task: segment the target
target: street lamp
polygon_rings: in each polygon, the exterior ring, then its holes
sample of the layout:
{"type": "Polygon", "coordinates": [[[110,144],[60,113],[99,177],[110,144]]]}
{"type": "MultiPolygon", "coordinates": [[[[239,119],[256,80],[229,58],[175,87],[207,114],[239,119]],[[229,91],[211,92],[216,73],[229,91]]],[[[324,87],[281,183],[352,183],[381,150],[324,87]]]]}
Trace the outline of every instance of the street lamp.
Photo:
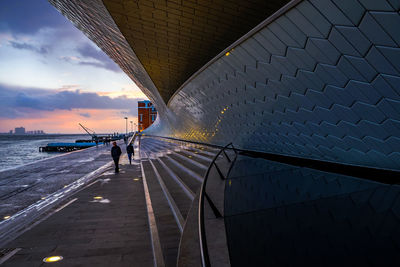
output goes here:
{"type": "Polygon", "coordinates": [[[128,125],[127,127],[128,117],[124,117],[124,118],[126,121],[126,134],[127,136],[127,131],[128,125]]]}
{"type": "Polygon", "coordinates": [[[131,132],[133,132],[133,121],[130,121],[131,127],[131,132]]]}

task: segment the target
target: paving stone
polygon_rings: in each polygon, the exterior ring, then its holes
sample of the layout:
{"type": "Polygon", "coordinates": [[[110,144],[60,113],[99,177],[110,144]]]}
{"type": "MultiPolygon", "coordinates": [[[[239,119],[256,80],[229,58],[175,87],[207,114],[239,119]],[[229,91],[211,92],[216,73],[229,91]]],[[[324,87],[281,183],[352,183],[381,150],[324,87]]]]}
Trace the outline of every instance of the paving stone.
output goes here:
{"type": "Polygon", "coordinates": [[[125,157],[121,162],[121,173],[105,175],[100,177],[111,179],[108,183],[102,184],[98,182],[71,197],[79,199],[53,215],[32,229],[23,234],[15,240],[7,246],[23,248],[19,252],[8,260],[3,266],[43,266],[42,258],[53,255],[60,255],[65,258],[56,265],[61,266],[131,266],[135,263],[139,266],[153,266],[153,261],[146,207],[140,169],[128,163],[125,157]],[[93,197],[99,195],[111,201],[109,203],[93,202],[93,197]],[[140,181],[133,181],[138,177],[140,181]]]}

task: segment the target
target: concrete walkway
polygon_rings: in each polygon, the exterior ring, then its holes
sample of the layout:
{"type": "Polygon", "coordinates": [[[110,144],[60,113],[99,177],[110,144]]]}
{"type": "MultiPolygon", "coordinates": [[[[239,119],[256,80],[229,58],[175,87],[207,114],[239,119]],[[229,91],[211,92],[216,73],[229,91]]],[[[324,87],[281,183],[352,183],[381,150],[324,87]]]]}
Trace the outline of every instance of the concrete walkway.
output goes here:
{"type": "Polygon", "coordinates": [[[109,171],[100,176],[95,183],[64,201],[60,210],[48,218],[7,245],[9,249],[22,248],[16,253],[1,266],[45,266],[43,258],[51,256],[62,256],[63,260],[52,265],[57,266],[153,266],[153,259],[144,192],[139,161],[137,159],[130,166],[125,155],[121,161],[121,171],[118,175],[109,171]]]}
{"type": "MultiPolygon", "coordinates": [[[[58,155],[54,157],[39,161],[12,169],[5,170],[0,172],[0,218],[7,216],[11,216],[21,211],[30,205],[35,203],[79,179],[87,174],[96,170],[111,161],[110,152],[111,146],[107,146],[99,145],[99,146],[64,154],[58,155]]],[[[119,141],[122,150],[126,147],[123,142],[119,141]]]]}

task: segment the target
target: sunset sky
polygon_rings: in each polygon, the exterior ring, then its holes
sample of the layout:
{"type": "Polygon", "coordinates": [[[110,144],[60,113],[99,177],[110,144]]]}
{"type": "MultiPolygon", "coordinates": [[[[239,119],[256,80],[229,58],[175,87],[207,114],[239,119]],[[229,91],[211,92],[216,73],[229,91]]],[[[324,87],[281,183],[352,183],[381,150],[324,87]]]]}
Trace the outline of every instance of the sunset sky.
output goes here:
{"type": "Polygon", "coordinates": [[[0,0],[0,132],[7,132],[16,127],[23,126],[28,130],[43,130],[48,133],[83,133],[77,123],[81,123],[100,133],[125,131],[125,116],[137,123],[137,100],[148,99],[116,64],[70,22],[45,0],[0,0]]]}

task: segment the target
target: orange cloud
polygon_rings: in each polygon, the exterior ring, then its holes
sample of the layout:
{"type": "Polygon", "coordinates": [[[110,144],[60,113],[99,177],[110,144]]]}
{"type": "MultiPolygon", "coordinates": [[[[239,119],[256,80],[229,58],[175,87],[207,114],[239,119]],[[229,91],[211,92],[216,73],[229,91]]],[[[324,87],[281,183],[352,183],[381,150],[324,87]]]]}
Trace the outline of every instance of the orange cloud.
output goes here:
{"type": "MultiPolygon", "coordinates": [[[[22,126],[26,128],[26,130],[43,130],[47,133],[83,133],[83,131],[78,124],[79,122],[98,133],[109,133],[118,132],[122,133],[125,132],[125,115],[119,110],[107,109],[109,110],[91,109],[72,109],[74,110],[69,110],[42,111],[40,116],[33,118],[25,118],[3,119],[0,120],[0,132],[7,132],[12,129],[22,126]]],[[[137,122],[137,117],[131,116],[128,120],[128,131],[132,130],[129,121],[137,122]]]]}

